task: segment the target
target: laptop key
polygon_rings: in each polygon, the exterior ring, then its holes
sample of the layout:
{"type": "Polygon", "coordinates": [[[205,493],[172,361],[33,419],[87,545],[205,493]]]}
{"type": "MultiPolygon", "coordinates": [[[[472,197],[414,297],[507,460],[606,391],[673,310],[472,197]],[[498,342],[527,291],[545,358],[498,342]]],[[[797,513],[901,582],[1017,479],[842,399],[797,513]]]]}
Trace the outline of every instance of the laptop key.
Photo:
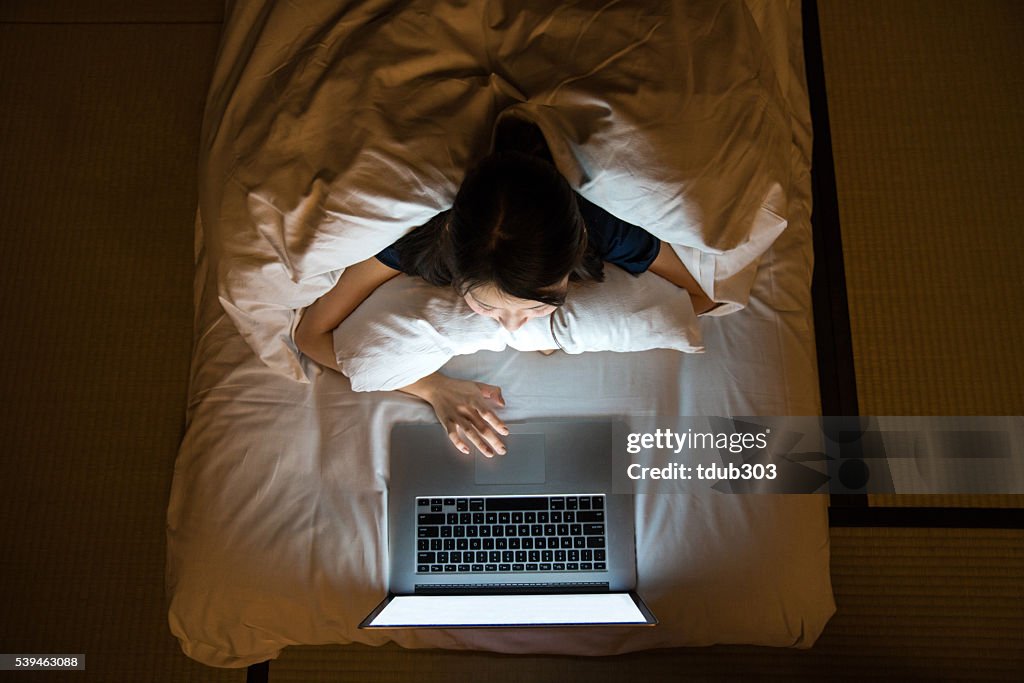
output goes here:
{"type": "Polygon", "coordinates": [[[495,542],[493,538],[483,538],[482,541],[482,550],[493,550],[495,546],[495,542]]]}
{"type": "Polygon", "coordinates": [[[605,540],[603,536],[592,536],[586,538],[586,547],[591,548],[605,548],[605,540]]]}
{"type": "Polygon", "coordinates": [[[576,510],[579,506],[577,497],[570,497],[566,499],[566,510],[576,510]]]}
{"type": "Polygon", "coordinates": [[[569,550],[567,554],[567,558],[569,562],[578,562],[580,559],[580,550],[569,550]]]}
{"type": "Polygon", "coordinates": [[[484,509],[484,499],[471,499],[469,502],[469,508],[471,512],[482,512],[484,509]]]}
{"type": "Polygon", "coordinates": [[[488,553],[485,551],[477,551],[475,557],[477,563],[483,563],[487,562],[488,558],[488,553]]]}
{"type": "Polygon", "coordinates": [[[438,551],[443,549],[443,541],[439,538],[435,538],[430,541],[430,551],[438,551]]]}
{"type": "Polygon", "coordinates": [[[580,569],[584,571],[588,571],[593,569],[593,564],[589,562],[582,562],[584,563],[580,563],[580,569]]]}
{"type": "Polygon", "coordinates": [[[565,510],[565,498],[550,498],[550,510],[565,510]]]}
{"type": "Polygon", "coordinates": [[[440,536],[440,528],[435,526],[430,527],[417,527],[418,538],[435,538],[440,536]]]}
{"type": "Polygon", "coordinates": [[[508,512],[502,512],[498,514],[498,523],[503,525],[511,523],[511,514],[508,512]]]}
{"type": "Polygon", "coordinates": [[[570,562],[571,563],[567,563],[566,567],[567,571],[578,571],[579,569],[579,564],[570,562]]]}
{"type": "Polygon", "coordinates": [[[429,550],[430,542],[428,539],[419,539],[417,542],[417,550],[422,551],[429,550]]]}
{"type": "Polygon", "coordinates": [[[456,549],[462,551],[467,550],[469,546],[468,539],[464,538],[457,538],[456,541],[456,549]]]}
{"type": "Polygon", "coordinates": [[[589,549],[585,549],[580,551],[581,561],[589,562],[593,560],[593,555],[594,551],[589,549]]]}
{"type": "Polygon", "coordinates": [[[524,513],[524,522],[528,524],[535,524],[537,521],[537,513],[532,511],[524,513]]]}
{"type": "Polygon", "coordinates": [[[436,513],[441,513],[443,509],[442,505],[440,504],[434,504],[432,503],[430,507],[431,512],[436,513]]]}
{"type": "Polygon", "coordinates": [[[444,538],[442,544],[443,550],[448,551],[455,550],[456,542],[455,544],[455,539],[451,538],[444,538]]]}
{"type": "Polygon", "coordinates": [[[458,512],[463,513],[467,512],[469,508],[469,503],[468,499],[461,498],[456,501],[456,508],[458,512]]]}
{"type": "Polygon", "coordinates": [[[603,510],[592,510],[590,511],[581,511],[576,513],[575,518],[576,522],[581,523],[601,523],[605,522],[603,510]]]}
{"type": "Polygon", "coordinates": [[[430,499],[426,498],[418,498],[417,501],[417,506],[420,507],[429,507],[430,503],[430,499]]]}
{"type": "Polygon", "coordinates": [[[602,562],[598,562],[594,563],[594,570],[606,570],[606,563],[602,562]]]}
{"type": "Polygon", "coordinates": [[[566,523],[572,523],[576,522],[576,513],[571,511],[567,511],[562,514],[562,521],[566,523]]]}
{"type": "Polygon", "coordinates": [[[449,552],[438,552],[436,555],[436,562],[442,564],[447,564],[449,561],[449,552]]]}
{"type": "Polygon", "coordinates": [[[481,550],[482,546],[481,540],[478,538],[471,538],[469,544],[470,550],[481,550]]]}
{"type": "Polygon", "coordinates": [[[480,572],[484,571],[484,565],[482,564],[475,564],[471,565],[471,571],[474,572],[480,572]]]}
{"type": "Polygon", "coordinates": [[[527,563],[526,566],[526,571],[537,571],[538,569],[538,564],[534,563],[527,563]]]}
{"type": "Polygon", "coordinates": [[[436,562],[436,554],[432,552],[417,552],[417,563],[422,564],[431,564],[436,562]]]}
{"type": "Polygon", "coordinates": [[[466,533],[466,527],[462,525],[457,526],[453,527],[453,537],[460,538],[465,537],[466,533]]]}
{"type": "Polygon", "coordinates": [[[443,571],[443,565],[437,564],[432,564],[434,565],[430,565],[430,572],[433,573],[439,573],[443,571]]]}
{"type": "Polygon", "coordinates": [[[511,571],[511,564],[499,564],[498,567],[498,571],[502,572],[506,572],[511,571]]]}
{"type": "Polygon", "coordinates": [[[553,571],[565,571],[565,564],[563,563],[554,563],[552,567],[553,571]]]}
{"type": "Polygon", "coordinates": [[[485,566],[485,571],[490,572],[495,572],[499,569],[497,564],[488,564],[486,565],[485,566]]]}
{"type": "Polygon", "coordinates": [[[572,547],[573,539],[569,537],[564,537],[560,539],[560,548],[567,549],[572,547]]]}
{"type": "Polygon", "coordinates": [[[573,538],[573,548],[586,548],[586,538],[581,536],[577,536],[573,538]]]}
{"type": "Polygon", "coordinates": [[[425,573],[429,572],[430,568],[429,565],[417,565],[417,573],[425,573]]]}
{"type": "Polygon", "coordinates": [[[460,572],[469,572],[470,570],[470,565],[465,564],[457,565],[459,573],[460,572]]]}
{"type": "Polygon", "coordinates": [[[605,532],[605,528],[603,524],[592,523],[583,525],[583,533],[586,535],[603,535],[605,532]]]}
{"type": "Polygon", "coordinates": [[[427,513],[419,513],[417,516],[417,521],[418,525],[440,525],[445,523],[445,515],[442,513],[435,514],[427,513]]]}
{"type": "Polygon", "coordinates": [[[606,560],[605,550],[594,550],[594,561],[602,562],[606,560]]]}
{"type": "Polygon", "coordinates": [[[512,512],[511,515],[511,523],[519,525],[523,523],[523,512],[512,512]]]}
{"type": "MultiPolygon", "coordinates": [[[[461,552],[455,551],[449,553],[449,563],[459,564],[463,562],[463,557],[461,552]]],[[[467,553],[468,556],[472,553],[467,553]]]]}
{"type": "Polygon", "coordinates": [[[591,497],[585,496],[580,498],[579,503],[579,510],[589,510],[591,507],[591,497]]]}
{"type": "Polygon", "coordinates": [[[517,563],[512,565],[512,571],[524,571],[525,569],[525,565],[521,563],[517,563]]]}
{"type": "Polygon", "coordinates": [[[457,569],[456,565],[448,564],[444,566],[444,572],[449,573],[454,573],[457,569]]]}
{"type": "Polygon", "coordinates": [[[551,571],[553,566],[549,563],[543,563],[539,565],[539,570],[542,571],[551,571]]]}
{"type": "Polygon", "coordinates": [[[445,498],[443,502],[444,506],[455,506],[456,503],[454,498],[445,498]]]}

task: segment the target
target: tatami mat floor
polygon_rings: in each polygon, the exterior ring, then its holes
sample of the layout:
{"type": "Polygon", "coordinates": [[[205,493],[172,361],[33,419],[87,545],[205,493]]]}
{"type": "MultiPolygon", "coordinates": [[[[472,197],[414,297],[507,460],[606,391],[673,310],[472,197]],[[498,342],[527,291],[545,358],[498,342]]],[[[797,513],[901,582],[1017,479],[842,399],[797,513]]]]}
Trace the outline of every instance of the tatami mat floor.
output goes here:
{"type": "MultiPolygon", "coordinates": [[[[0,652],[86,652],[88,670],[77,676],[32,674],[32,680],[135,681],[242,681],[245,672],[207,669],[185,658],[168,631],[163,590],[164,518],[174,459],[183,424],[191,332],[192,218],[196,200],[196,151],[203,103],[224,11],[216,0],[163,2],[28,0],[0,3],[0,292],[4,336],[0,378],[5,403],[0,418],[6,453],[0,461],[0,583],[0,652]]],[[[1020,295],[1004,287],[1021,218],[1019,199],[1008,184],[1020,174],[1020,123],[1006,113],[1020,110],[1020,8],[1012,2],[967,5],[949,2],[857,3],[822,0],[822,14],[856,343],[858,376],[866,412],[1021,412],[1021,368],[1011,340],[1020,338],[1020,295]],[[947,54],[938,73],[929,73],[931,41],[966,41],[975,46],[976,69],[947,54]],[[907,89],[920,70],[933,98],[909,95],[907,89]],[[945,93],[943,83],[973,82],[961,101],[945,93]],[[934,153],[951,154],[953,170],[940,172],[934,153]],[[895,139],[880,136],[893,120],[906,122],[895,139]],[[981,103],[986,128],[966,103],[981,103]],[[884,49],[907,48],[898,59],[886,59],[884,49]],[[983,166],[971,155],[974,148],[992,160],[983,166]],[[957,260],[938,258],[945,249],[966,256],[957,260]],[[918,116],[937,117],[922,128],[913,123],[918,116]],[[935,207],[926,203],[927,193],[943,196],[935,207]],[[962,148],[949,137],[968,136],[962,148]]],[[[542,680],[549,674],[632,670],[657,679],[669,673],[812,675],[847,672],[859,677],[884,671],[942,679],[932,662],[950,661],[950,676],[1003,677],[1024,669],[1021,641],[1022,540],[1017,532],[835,529],[835,589],[841,611],[812,652],[714,650],[641,654],[620,661],[559,659],[518,665],[496,656],[417,652],[412,659],[369,648],[294,649],[273,665],[272,680],[430,680],[455,671],[464,680],[542,680]]]]}

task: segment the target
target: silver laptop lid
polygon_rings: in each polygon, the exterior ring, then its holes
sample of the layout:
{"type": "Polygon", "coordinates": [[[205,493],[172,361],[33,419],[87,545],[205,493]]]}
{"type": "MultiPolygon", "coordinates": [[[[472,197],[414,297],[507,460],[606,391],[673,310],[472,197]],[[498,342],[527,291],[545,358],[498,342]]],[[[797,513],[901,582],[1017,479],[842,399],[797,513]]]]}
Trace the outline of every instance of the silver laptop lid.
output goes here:
{"type": "Polygon", "coordinates": [[[636,580],[632,495],[611,495],[612,468],[612,423],[605,421],[548,421],[509,425],[510,435],[505,438],[508,454],[494,458],[458,453],[439,424],[397,425],[391,433],[391,473],[388,512],[390,570],[389,589],[395,595],[506,593],[601,593],[633,590],[636,580]],[[421,513],[447,515],[459,508],[450,506],[460,501],[486,502],[482,510],[503,509],[503,500],[546,497],[571,501],[601,500],[605,529],[604,568],[600,570],[563,571],[459,572],[474,563],[438,563],[442,571],[432,572],[416,560],[424,541],[416,535],[421,513]],[[444,504],[437,512],[421,507],[425,500],[444,504]]]}

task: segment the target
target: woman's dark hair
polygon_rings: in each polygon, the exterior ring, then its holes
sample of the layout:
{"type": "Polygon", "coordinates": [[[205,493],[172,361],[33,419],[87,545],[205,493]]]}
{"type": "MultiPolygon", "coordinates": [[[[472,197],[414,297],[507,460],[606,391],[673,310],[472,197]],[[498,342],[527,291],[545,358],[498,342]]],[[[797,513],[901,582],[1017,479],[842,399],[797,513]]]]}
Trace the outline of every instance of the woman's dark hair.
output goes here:
{"type": "Polygon", "coordinates": [[[548,291],[568,275],[571,280],[603,280],[602,261],[588,245],[586,228],[578,207],[575,194],[563,176],[544,157],[503,149],[487,156],[467,174],[451,209],[405,236],[395,245],[400,255],[402,271],[416,273],[434,285],[452,285],[461,295],[478,286],[490,284],[512,297],[555,305],[564,303],[564,292],[548,291]]]}

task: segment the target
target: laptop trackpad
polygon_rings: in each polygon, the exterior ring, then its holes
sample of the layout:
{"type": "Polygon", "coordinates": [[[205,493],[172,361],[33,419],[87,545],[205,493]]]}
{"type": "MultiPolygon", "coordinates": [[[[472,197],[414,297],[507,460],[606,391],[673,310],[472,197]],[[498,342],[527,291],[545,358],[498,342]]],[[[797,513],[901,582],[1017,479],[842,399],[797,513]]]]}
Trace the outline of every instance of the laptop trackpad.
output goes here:
{"type": "Polygon", "coordinates": [[[545,438],[543,434],[510,434],[503,439],[507,449],[506,455],[487,458],[477,451],[475,457],[475,479],[477,484],[485,485],[508,484],[542,484],[546,482],[545,461],[545,438]]]}

